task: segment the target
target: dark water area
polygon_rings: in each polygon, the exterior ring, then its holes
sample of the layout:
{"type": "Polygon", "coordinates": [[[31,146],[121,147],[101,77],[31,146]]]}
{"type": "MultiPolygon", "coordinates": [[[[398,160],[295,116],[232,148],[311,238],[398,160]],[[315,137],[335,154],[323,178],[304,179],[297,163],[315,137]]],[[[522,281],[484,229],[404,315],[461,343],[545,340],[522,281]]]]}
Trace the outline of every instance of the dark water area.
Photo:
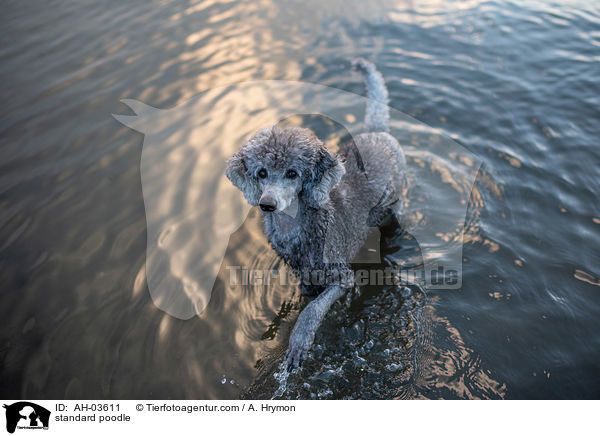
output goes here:
{"type": "MultiPolygon", "coordinates": [[[[91,2],[4,2],[0,24],[0,267],[0,393],[4,398],[55,399],[197,398],[208,399],[271,398],[279,387],[279,365],[297,315],[305,303],[294,286],[269,285],[233,287],[219,279],[203,312],[189,320],[178,319],[156,308],[146,281],[147,227],[140,161],[145,136],[120,124],[111,114],[131,113],[119,100],[130,97],[162,110],[177,107],[203,91],[241,82],[272,79],[308,82],[364,95],[363,81],[348,71],[348,61],[360,55],[374,62],[387,80],[391,106],[430,127],[426,133],[398,138],[409,149],[408,163],[452,185],[460,182],[420,156],[428,142],[450,137],[482,161],[469,201],[463,248],[462,287],[458,290],[429,290],[419,286],[366,286],[336,303],[317,336],[313,350],[301,371],[288,377],[282,398],[409,398],[576,399],[600,398],[600,146],[600,4],[583,1],[532,1],[309,2],[111,1],[91,2]]],[[[262,234],[258,212],[252,209],[244,225],[231,236],[225,259],[260,270],[281,267],[262,234]]],[[[384,234],[383,264],[418,264],[419,246],[409,233],[395,227],[384,234]]],[[[411,188],[433,202],[439,201],[426,182],[415,176],[411,188]]],[[[230,122],[231,113],[220,111],[211,117],[226,124],[230,122]]],[[[236,96],[225,91],[213,103],[236,96]]]]}

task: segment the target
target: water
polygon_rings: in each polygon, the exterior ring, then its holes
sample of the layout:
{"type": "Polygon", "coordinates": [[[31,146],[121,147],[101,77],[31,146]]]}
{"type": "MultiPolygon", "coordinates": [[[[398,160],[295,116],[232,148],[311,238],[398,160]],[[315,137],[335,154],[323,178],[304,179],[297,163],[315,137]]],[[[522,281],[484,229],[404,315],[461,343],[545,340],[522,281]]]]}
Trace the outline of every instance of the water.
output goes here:
{"type": "MultiPolygon", "coordinates": [[[[49,5],[44,2],[10,2],[3,5],[0,57],[2,100],[0,123],[0,287],[2,294],[0,353],[3,397],[43,398],[271,398],[280,386],[276,377],[292,325],[304,302],[293,288],[278,285],[232,288],[219,281],[203,314],[185,322],[156,309],[145,280],[146,222],[140,177],[141,135],[119,124],[110,114],[128,112],[118,100],[132,97],[158,108],[171,108],[208,89],[249,80],[278,79],[312,82],[363,94],[362,82],[347,71],[347,60],[360,55],[375,61],[387,80],[392,106],[432,127],[437,134],[453,138],[483,161],[470,201],[464,249],[463,287],[456,291],[427,291],[414,284],[407,290],[383,286],[366,287],[336,304],[319,332],[315,347],[302,370],[286,378],[284,398],[599,398],[600,320],[600,212],[598,204],[600,156],[597,140],[600,130],[600,8],[592,2],[574,0],[561,2],[481,2],[468,0],[444,2],[290,2],[72,2],[49,5]]],[[[258,216],[254,212],[230,241],[227,257],[261,270],[281,267],[262,236],[258,216]]],[[[419,263],[418,247],[408,233],[393,228],[386,237],[386,262],[419,263]]],[[[423,135],[412,145],[416,152],[427,145],[423,135]]],[[[416,180],[414,189],[430,192],[416,180]]],[[[424,171],[436,169],[426,162],[424,171]]]]}

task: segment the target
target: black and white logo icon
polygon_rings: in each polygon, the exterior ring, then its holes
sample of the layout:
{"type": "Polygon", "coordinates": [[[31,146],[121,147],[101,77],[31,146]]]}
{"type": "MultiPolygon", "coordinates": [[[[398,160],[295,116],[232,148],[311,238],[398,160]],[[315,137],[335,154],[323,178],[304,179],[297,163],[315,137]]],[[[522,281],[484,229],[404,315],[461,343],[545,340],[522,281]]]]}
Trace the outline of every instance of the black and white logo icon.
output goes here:
{"type": "Polygon", "coordinates": [[[48,429],[50,415],[50,411],[43,407],[31,402],[22,401],[7,405],[2,406],[6,409],[6,428],[9,433],[14,433],[16,429],[48,429]]]}

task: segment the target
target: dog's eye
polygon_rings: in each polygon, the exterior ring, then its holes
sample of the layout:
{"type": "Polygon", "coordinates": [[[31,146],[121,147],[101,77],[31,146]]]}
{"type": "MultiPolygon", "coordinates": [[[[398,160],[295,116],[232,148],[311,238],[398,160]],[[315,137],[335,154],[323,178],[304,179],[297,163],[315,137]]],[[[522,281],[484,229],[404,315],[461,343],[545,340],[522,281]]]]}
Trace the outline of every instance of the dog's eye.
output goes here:
{"type": "Polygon", "coordinates": [[[258,176],[259,177],[263,179],[267,177],[268,174],[266,169],[263,168],[259,170],[257,174],[258,176]]]}
{"type": "Polygon", "coordinates": [[[286,177],[290,179],[296,178],[298,174],[297,173],[295,170],[291,169],[286,172],[286,177]]]}

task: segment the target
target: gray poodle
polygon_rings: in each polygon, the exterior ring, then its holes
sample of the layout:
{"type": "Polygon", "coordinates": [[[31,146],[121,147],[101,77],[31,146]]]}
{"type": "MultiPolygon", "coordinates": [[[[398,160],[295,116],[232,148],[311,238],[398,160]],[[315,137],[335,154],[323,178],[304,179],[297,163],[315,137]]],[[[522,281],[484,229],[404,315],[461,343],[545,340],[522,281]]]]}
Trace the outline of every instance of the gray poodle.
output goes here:
{"type": "Polygon", "coordinates": [[[380,226],[391,218],[398,218],[402,205],[402,186],[405,169],[405,157],[399,144],[388,132],[388,93],[382,76],[371,63],[363,59],[353,61],[353,68],[364,74],[368,97],[365,124],[369,132],[358,135],[341,146],[337,154],[330,153],[311,130],[295,127],[267,127],[258,132],[229,160],[226,175],[252,206],[258,205],[263,213],[265,232],[272,247],[301,280],[301,290],[304,295],[316,296],[300,314],[291,334],[286,359],[288,371],[299,366],[313,342],[315,334],[331,305],[353,286],[353,275],[350,264],[368,236],[371,227],[380,226]]]}

